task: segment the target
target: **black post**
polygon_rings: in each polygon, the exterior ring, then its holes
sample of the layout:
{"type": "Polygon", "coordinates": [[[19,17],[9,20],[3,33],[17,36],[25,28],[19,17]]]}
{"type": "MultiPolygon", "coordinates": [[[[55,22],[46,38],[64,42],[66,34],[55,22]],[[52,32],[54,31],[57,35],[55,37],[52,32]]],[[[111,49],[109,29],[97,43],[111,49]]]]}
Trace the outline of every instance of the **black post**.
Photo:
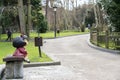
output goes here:
{"type": "MultiPolygon", "coordinates": [[[[40,44],[38,47],[39,51],[39,56],[42,57],[41,50],[40,44]]],[[[40,40],[40,33],[38,31],[38,37],[40,40]]]]}
{"type": "Polygon", "coordinates": [[[0,41],[1,39],[2,29],[0,25],[0,41]]]}
{"type": "Polygon", "coordinates": [[[41,50],[40,46],[38,46],[39,52],[39,56],[42,57],[41,50]]]}
{"type": "Polygon", "coordinates": [[[55,21],[54,30],[54,34],[55,32],[54,36],[56,39],[56,11],[54,11],[55,17],[55,21]]]}

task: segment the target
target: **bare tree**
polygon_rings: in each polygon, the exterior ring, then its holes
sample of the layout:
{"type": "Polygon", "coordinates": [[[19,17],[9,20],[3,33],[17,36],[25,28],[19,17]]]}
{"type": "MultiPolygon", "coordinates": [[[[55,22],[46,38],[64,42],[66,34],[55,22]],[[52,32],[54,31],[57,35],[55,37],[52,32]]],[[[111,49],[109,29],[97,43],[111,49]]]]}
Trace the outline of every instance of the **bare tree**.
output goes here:
{"type": "Polygon", "coordinates": [[[49,0],[46,0],[46,9],[45,13],[46,11],[45,16],[45,17],[47,21],[48,11],[48,6],[49,0]]]}
{"type": "Polygon", "coordinates": [[[23,5],[23,0],[18,0],[18,11],[20,23],[20,32],[24,34],[26,34],[26,32],[25,29],[26,31],[25,24],[25,17],[23,5]]]}
{"type": "MultiPolygon", "coordinates": [[[[61,6],[57,8],[57,26],[61,27],[59,28],[64,28],[65,30],[70,29],[76,28],[73,26],[77,26],[75,27],[80,29],[81,26],[82,28],[82,23],[85,19],[85,15],[82,14],[85,14],[86,11],[85,12],[86,9],[85,7],[85,10],[82,10],[80,6],[78,4],[78,0],[63,0],[63,2],[61,2],[57,3],[61,5],[61,6]],[[78,25],[73,24],[74,22],[78,25]]],[[[51,5],[53,5],[54,0],[50,0],[51,5]]],[[[53,14],[52,14],[47,17],[53,16],[53,14]]],[[[50,20],[48,20],[48,22],[52,21],[52,19],[50,20]]],[[[49,10],[49,13],[52,13],[52,11],[50,12],[49,10]]]]}
{"type": "Polygon", "coordinates": [[[29,38],[30,34],[29,36],[30,31],[29,33],[30,30],[31,22],[31,4],[30,6],[31,1],[29,0],[27,0],[27,20],[26,29],[26,33],[29,38]]]}
{"type": "Polygon", "coordinates": [[[103,17],[103,12],[101,8],[102,8],[100,4],[96,3],[95,4],[96,0],[93,0],[94,7],[95,19],[96,23],[96,27],[99,27],[102,31],[104,28],[105,23],[103,17]]]}

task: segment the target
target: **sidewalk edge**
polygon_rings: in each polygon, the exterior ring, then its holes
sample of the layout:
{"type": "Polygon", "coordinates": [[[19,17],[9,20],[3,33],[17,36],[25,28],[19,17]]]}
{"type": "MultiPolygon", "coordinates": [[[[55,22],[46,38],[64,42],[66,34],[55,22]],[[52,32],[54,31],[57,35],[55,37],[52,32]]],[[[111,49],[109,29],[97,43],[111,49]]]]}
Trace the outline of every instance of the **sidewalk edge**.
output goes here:
{"type": "Polygon", "coordinates": [[[34,62],[29,64],[29,63],[24,64],[25,69],[26,68],[29,67],[33,67],[46,66],[58,65],[62,64],[58,61],[54,61],[52,62],[34,62]]]}
{"type": "Polygon", "coordinates": [[[90,46],[92,48],[103,51],[111,53],[119,54],[120,52],[119,50],[113,50],[107,49],[100,47],[97,46],[92,44],[90,41],[90,39],[87,40],[88,46],[90,46]]]}

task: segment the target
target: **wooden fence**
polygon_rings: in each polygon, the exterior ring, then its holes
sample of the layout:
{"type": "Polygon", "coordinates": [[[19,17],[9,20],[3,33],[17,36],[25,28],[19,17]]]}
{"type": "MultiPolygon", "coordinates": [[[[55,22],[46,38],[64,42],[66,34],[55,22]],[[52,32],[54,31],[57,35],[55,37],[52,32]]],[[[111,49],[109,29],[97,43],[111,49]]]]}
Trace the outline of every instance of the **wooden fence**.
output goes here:
{"type": "Polygon", "coordinates": [[[106,31],[102,32],[104,31],[100,32],[98,31],[100,30],[97,30],[93,29],[95,30],[91,30],[90,35],[90,41],[94,44],[98,46],[104,47],[110,49],[115,49],[120,50],[120,32],[110,32],[106,31]]]}

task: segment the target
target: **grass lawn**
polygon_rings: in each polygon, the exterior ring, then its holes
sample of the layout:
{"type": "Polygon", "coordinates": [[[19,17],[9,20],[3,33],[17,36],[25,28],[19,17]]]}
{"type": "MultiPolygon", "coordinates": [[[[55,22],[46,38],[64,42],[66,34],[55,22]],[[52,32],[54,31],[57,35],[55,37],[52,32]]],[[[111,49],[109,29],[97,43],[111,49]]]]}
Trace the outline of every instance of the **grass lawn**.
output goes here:
{"type": "MultiPolygon", "coordinates": [[[[55,36],[60,37],[66,36],[75,35],[82,34],[89,33],[89,31],[84,32],[72,31],[61,31],[59,35],[58,34],[55,36]]],[[[40,33],[40,36],[44,38],[54,38],[54,32],[49,32],[45,33],[40,33]]],[[[38,33],[34,32],[31,32],[30,34],[30,38],[32,38],[33,40],[33,38],[38,36],[38,33]]],[[[2,34],[1,36],[1,40],[5,40],[7,38],[6,34],[2,34]]],[[[15,37],[19,36],[21,34],[19,33],[13,33],[12,37],[14,38],[15,37]]]]}
{"type": "MultiPolygon", "coordinates": [[[[42,58],[39,57],[38,47],[35,47],[33,42],[29,42],[29,43],[26,47],[26,49],[28,53],[28,58],[29,58],[31,62],[47,62],[52,61],[49,57],[42,52],[42,58]]],[[[3,58],[9,55],[12,55],[15,50],[15,48],[13,47],[11,42],[0,42],[0,64],[1,64],[5,63],[2,61],[3,58]]]]}
{"type": "MultiPolygon", "coordinates": [[[[34,42],[32,42],[30,41],[28,45],[27,44],[26,48],[28,52],[28,56],[31,62],[45,62],[52,61],[49,57],[42,52],[42,58],[39,57],[38,47],[36,47],[34,46],[34,42]]],[[[2,59],[8,55],[13,54],[13,53],[15,50],[15,48],[13,47],[11,42],[0,42],[0,64],[4,63],[3,62],[2,59]]],[[[89,33],[88,31],[84,32],[72,31],[64,31],[60,32],[60,33],[59,37],[66,36],[75,35],[89,33]]],[[[54,38],[54,32],[49,32],[45,33],[41,33],[40,36],[44,38],[54,38]]],[[[39,35],[35,32],[31,32],[33,33],[30,33],[30,38],[32,38],[33,40],[33,38],[38,36],[39,35]]],[[[7,38],[6,34],[2,34],[1,36],[1,40],[4,41],[5,41],[6,37],[7,38]]],[[[19,33],[13,33],[12,37],[13,35],[13,38],[18,36],[21,34],[19,33]]],[[[57,36],[58,38],[58,35],[57,36]]]]}
{"type": "MultiPolygon", "coordinates": [[[[72,31],[62,31],[62,33],[61,31],[59,35],[57,34],[56,33],[56,37],[61,37],[65,36],[76,35],[81,34],[90,33],[88,31],[84,32],[72,31]]],[[[40,36],[44,38],[54,38],[54,32],[49,32],[45,33],[40,33],[40,36]]],[[[38,34],[34,32],[30,34],[30,37],[33,38],[37,36],[38,36],[38,34]]]]}

